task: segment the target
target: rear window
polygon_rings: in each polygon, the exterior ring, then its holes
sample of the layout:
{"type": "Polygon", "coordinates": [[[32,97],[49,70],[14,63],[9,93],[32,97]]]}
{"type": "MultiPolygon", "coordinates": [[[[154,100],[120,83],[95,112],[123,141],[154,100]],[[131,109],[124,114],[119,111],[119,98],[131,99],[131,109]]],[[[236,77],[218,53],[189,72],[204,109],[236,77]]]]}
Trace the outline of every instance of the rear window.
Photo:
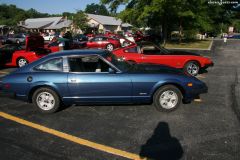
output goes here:
{"type": "Polygon", "coordinates": [[[62,71],[63,69],[63,62],[62,58],[56,58],[58,59],[53,59],[43,63],[34,68],[34,70],[41,71],[62,71]]]}

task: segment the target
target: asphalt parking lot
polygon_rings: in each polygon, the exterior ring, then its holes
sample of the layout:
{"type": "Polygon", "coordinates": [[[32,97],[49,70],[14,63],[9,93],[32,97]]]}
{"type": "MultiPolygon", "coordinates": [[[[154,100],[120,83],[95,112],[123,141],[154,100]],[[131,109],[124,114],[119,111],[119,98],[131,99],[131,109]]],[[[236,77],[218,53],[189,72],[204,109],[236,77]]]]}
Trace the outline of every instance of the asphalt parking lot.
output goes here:
{"type": "MultiPolygon", "coordinates": [[[[185,104],[175,111],[170,113],[161,113],[156,111],[154,107],[150,105],[110,106],[72,106],[54,114],[48,115],[41,114],[30,104],[12,99],[0,92],[0,151],[1,159],[31,160],[52,159],[80,160],[105,159],[137,159],[141,157],[146,157],[150,159],[229,159],[237,160],[240,159],[240,121],[234,89],[237,83],[240,72],[239,61],[240,63],[240,41],[235,40],[229,41],[225,44],[219,40],[214,42],[214,44],[211,54],[206,53],[206,56],[211,56],[216,66],[208,69],[208,73],[200,74],[198,78],[206,82],[209,88],[209,93],[202,95],[201,98],[189,104],[185,104]]],[[[14,69],[4,69],[0,71],[0,76],[4,75],[14,69]]]]}

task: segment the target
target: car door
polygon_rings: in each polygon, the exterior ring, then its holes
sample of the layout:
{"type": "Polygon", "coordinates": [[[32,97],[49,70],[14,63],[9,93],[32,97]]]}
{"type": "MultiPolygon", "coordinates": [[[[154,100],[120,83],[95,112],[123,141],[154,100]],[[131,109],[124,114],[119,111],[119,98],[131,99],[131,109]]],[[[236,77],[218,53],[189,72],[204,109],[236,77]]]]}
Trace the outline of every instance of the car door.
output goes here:
{"type": "Polygon", "coordinates": [[[175,57],[174,59],[174,55],[165,54],[158,48],[154,45],[149,44],[147,45],[143,45],[141,48],[141,62],[144,63],[148,63],[159,64],[166,65],[174,67],[177,67],[177,62],[175,57]]]}
{"type": "Polygon", "coordinates": [[[94,38],[88,42],[88,47],[91,48],[101,48],[102,42],[102,41],[101,37],[96,37],[94,38]]]}
{"type": "Polygon", "coordinates": [[[126,49],[124,49],[122,53],[117,54],[117,56],[121,57],[121,56],[125,58],[127,61],[131,61],[139,63],[142,63],[142,56],[143,56],[140,52],[140,50],[138,46],[132,46],[134,47],[130,47],[126,49]]]}
{"type": "Polygon", "coordinates": [[[131,102],[132,94],[132,84],[131,80],[128,75],[123,73],[113,72],[109,73],[109,69],[110,71],[116,70],[103,59],[96,55],[94,56],[88,56],[68,57],[69,70],[70,69],[68,76],[68,84],[69,92],[71,93],[71,97],[67,97],[72,100],[76,102],[74,103],[91,102],[131,102]]]}
{"type": "Polygon", "coordinates": [[[103,49],[106,48],[107,44],[109,44],[110,43],[107,37],[102,37],[100,45],[102,49],[103,47],[103,49]]]}

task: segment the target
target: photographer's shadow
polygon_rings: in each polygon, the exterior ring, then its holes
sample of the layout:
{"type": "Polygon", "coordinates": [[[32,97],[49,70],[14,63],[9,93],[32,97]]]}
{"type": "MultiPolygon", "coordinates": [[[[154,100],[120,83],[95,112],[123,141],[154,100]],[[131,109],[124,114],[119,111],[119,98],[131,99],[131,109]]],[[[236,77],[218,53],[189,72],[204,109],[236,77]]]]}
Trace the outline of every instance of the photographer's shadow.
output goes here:
{"type": "Polygon", "coordinates": [[[158,160],[177,160],[181,158],[183,154],[183,150],[181,145],[177,138],[173,137],[171,137],[168,124],[165,122],[160,122],[154,131],[152,137],[147,140],[146,144],[142,145],[140,153],[141,158],[142,157],[146,157],[147,159],[158,160]]]}

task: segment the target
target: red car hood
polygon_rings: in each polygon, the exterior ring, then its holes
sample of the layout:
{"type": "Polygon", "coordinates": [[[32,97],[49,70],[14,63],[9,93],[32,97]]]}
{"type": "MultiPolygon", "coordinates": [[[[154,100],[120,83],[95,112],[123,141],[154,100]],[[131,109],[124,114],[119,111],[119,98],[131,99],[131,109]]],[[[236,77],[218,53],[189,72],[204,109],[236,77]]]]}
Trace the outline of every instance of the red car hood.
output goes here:
{"type": "Polygon", "coordinates": [[[38,35],[34,36],[27,36],[26,39],[26,51],[33,51],[39,48],[44,48],[44,38],[41,36],[37,36],[38,35]]]}

